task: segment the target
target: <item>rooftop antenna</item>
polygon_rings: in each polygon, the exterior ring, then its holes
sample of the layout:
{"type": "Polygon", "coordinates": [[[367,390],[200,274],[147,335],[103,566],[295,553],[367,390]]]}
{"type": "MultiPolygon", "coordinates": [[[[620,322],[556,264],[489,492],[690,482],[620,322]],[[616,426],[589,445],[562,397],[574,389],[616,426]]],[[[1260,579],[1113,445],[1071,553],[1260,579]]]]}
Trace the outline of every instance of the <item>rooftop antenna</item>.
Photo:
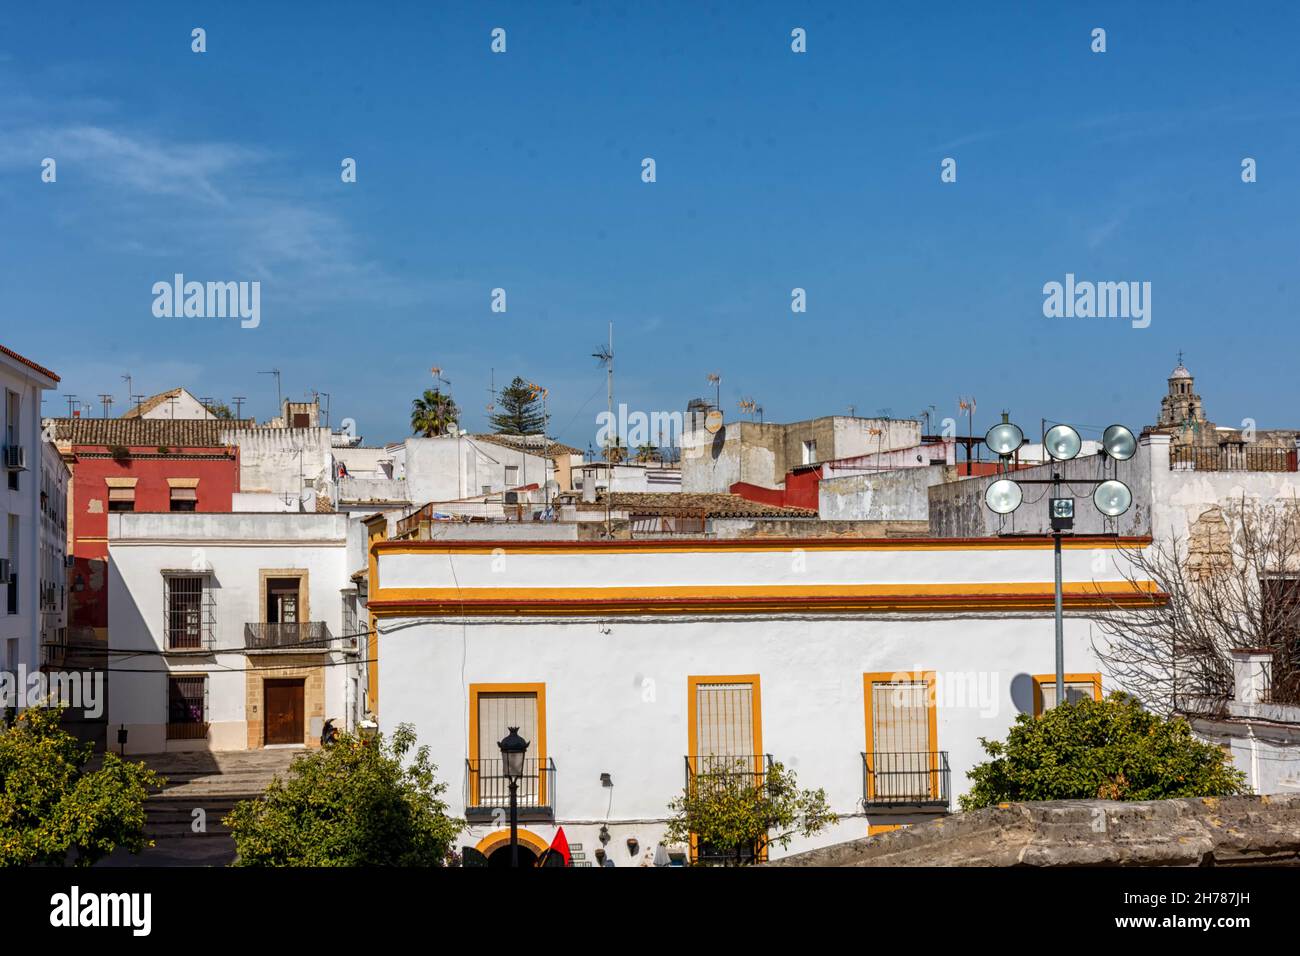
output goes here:
{"type": "Polygon", "coordinates": [[[74,414],[77,402],[76,394],[68,394],[65,396],[69,405],[69,411],[68,416],[69,418],[74,417],[74,414]]]}
{"type": "Polygon", "coordinates": [[[140,394],[130,395],[130,401],[134,403],[137,414],[140,412],[141,406],[143,401],[147,396],[140,394]]]}
{"type": "Polygon", "coordinates": [[[101,393],[98,397],[102,405],[102,414],[104,418],[110,417],[109,411],[114,401],[114,399],[112,395],[105,393],[101,393]]]}
{"type": "Polygon", "coordinates": [[[235,404],[236,408],[235,415],[235,419],[241,419],[242,415],[242,404],[246,401],[246,397],[242,396],[235,396],[231,399],[235,404]]]}
{"type": "Polygon", "coordinates": [[[434,379],[444,385],[450,386],[451,382],[443,377],[441,367],[433,366],[435,367],[431,367],[430,371],[434,379]]]}
{"type": "Polygon", "coordinates": [[[119,378],[126,383],[128,398],[128,403],[130,402],[132,393],[132,381],[133,381],[131,373],[128,372],[119,378]]]}
{"type": "Polygon", "coordinates": [[[330,410],[330,401],[331,397],[330,393],[321,392],[318,394],[326,399],[324,412],[325,422],[325,427],[329,428],[330,410]]]}
{"type": "Polygon", "coordinates": [[[175,421],[175,404],[178,397],[176,394],[169,395],[167,400],[169,409],[169,418],[175,421]]]}
{"type": "MultiPolygon", "coordinates": [[[[600,346],[592,356],[598,359],[598,364],[607,369],[607,421],[613,422],[614,358],[612,320],[608,325],[608,344],[600,346]]],[[[611,537],[612,468],[615,448],[617,447],[619,436],[616,428],[613,445],[606,449],[607,472],[606,503],[606,538],[611,537]]]]}
{"type": "Polygon", "coordinates": [[[720,389],[721,373],[709,373],[707,376],[707,381],[715,386],[715,408],[721,411],[720,394],[720,389]]]}
{"type": "Polygon", "coordinates": [[[267,371],[260,371],[256,374],[266,374],[275,376],[277,394],[277,415],[283,415],[284,411],[281,393],[281,371],[277,367],[267,371]]]}

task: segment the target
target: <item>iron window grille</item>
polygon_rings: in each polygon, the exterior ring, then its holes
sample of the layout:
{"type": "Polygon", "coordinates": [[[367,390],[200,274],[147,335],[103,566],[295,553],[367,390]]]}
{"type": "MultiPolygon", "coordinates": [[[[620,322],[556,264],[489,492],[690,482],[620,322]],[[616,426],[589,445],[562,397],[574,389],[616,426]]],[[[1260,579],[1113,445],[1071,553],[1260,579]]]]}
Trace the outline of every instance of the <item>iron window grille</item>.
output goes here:
{"type": "Polygon", "coordinates": [[[208,683],[206,674],[189,676],[174,676],[168,678],[168,712],[167,739],[205,739],[208,734],[208,683]]]}
{"type": "Polygon", "coordinates": [[[164,575],[164,631],[167,650],[204,650],[212,647],[215,630],[215,600],[207,574],[182,575],[164,575]]]}

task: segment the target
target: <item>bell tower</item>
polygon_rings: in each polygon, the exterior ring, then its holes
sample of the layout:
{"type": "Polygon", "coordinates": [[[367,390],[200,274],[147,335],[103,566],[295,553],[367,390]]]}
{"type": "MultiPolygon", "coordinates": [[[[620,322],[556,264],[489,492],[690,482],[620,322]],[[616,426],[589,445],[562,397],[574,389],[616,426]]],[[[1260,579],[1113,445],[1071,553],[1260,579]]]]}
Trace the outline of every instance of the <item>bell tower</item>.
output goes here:
{"type": "Polygon", "coordinates": [[[1161,402],[1161,409],[1157,427],[1175,434],[1175,441],[1180,444],[1192,444],[1213,443],[1216,427],[1206,419],[1201,398],[1194,390],[1194,377],[1184,365],[1180,351],[1178,363],[1168,378],[1168,390],[1161,402]]]}

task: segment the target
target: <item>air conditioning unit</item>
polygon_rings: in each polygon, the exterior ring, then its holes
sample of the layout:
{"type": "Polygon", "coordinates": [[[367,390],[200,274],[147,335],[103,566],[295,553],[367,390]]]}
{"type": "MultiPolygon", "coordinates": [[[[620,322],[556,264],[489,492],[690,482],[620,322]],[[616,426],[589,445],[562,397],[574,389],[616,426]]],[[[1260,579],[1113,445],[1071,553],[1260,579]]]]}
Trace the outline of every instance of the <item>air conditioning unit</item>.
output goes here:
{"type": "Polygon", "coordinates": [[[5,446],[4,451],[4,465],[6,470],[15,471],[26,470],[26,465],[25,448],[19,444],[14,446],[5,446]]]}
{"type": "Polygon", "coordinates": [[[518,504],[520,500],[518,491],[506,491],[504,494],[504,502],[507,504],[518,504]]]}
{"type": "Polygon", "coordinates": [[[0,558],[0,584],[6,584],[10,583],[12,577],[11,566],[11,560],[7,558],[0,558]]]}

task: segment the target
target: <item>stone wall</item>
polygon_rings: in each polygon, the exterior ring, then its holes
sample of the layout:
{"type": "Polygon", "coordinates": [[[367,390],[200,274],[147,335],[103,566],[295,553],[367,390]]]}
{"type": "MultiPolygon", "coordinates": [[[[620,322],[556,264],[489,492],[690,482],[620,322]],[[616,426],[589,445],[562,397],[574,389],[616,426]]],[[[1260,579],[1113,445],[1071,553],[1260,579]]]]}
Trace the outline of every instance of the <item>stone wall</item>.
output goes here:
{"type": "Polygon", "coordinates": [[[771,866],[1077,866],[1116,865],[1164,866],[1300,864],[1300,794],[1124,802],[1104,801],[1060,801],[1003,805],[944,818],[934,822],[793,855],[764,865],[771,866]]]}

